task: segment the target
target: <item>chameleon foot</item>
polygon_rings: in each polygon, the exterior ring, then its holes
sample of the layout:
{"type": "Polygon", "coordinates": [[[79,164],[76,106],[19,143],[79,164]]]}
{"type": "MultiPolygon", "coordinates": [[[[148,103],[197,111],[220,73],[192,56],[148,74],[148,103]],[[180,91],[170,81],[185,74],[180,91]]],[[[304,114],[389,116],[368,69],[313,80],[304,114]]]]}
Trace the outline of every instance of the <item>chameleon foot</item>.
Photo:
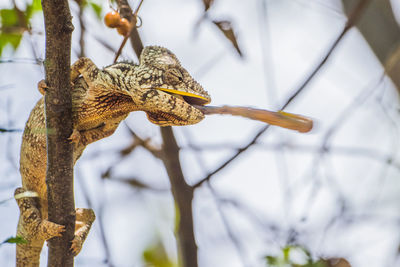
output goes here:
{"type": "Polygon", "coordinates": [[[84,241],[78,236],[75,236],[73,240],[71,241],[72,245],[71,243],[71,248],[70,248],[74,256],[77,256],[80,252],[82,248],[83,244],[84,241]]]}
{"type": "Polygon", "coordinates": [[[68,139],[69,141],[70,139],[70,142],[75,144],[79,144],[80,140],[81,140],[81,136],[80,132],[76,129],[73,129],[73,131],[71,135],[68,139]]]}
{"type": "Polygon", "coordinates": [[[74,238],[71,243],[71,251],[73,252],[74,256],[78,255],[82,248],[84,242],[90,230],[92,224],[95,219],[95,215],[93,210],[89,209],[77,208],[76,211],[76,219],[75,234],[74,238]]]}
{"type": "Polygon", "coordinates": [[[38,89],[41,94],[44,95],[46,94],[47,86],[47,85],[44,80],[40,80],[42,81],[39,81],[38,85],[38,89]]]}
{"type": "Polygon", "coordinates": [[[24,238],[29,242],[33,240],[45,240],[49,239],[53,237],[61,236],[65,230],[64,226],[41,218],[41,213],[39,208],[39,204],[38,200],[39,196],[37,192],[31,191],[26,190],[22,188],[17,188],[15,191],[14,197],[16,200],[20,210],[20,215],[21,217],[18,228],[18,235],[20,235],[24,238]]]}
{"type": "Polygon", "coordinates": [[[45,234],[45,236],[44,236],[46,240],[50,238],[56,237],[60,237],[65,230],[65,226],[63,225],[58,224],[47,220],[43,220],[41,224],[43,234],[44,232],[45,234]]]}

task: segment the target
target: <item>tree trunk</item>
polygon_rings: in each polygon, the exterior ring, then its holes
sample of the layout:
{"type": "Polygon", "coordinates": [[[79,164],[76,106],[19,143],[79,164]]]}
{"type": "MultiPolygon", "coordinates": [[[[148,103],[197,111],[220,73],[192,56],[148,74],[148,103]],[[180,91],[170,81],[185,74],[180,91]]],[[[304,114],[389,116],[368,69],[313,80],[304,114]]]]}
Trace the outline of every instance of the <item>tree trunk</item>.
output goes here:
{"type": "Polygon", "coordinates": [[[48,193],[48,210],[49,220],[58,224],[65,225],[66,230],[61,237],[49,240],[49,248],[48,265],[53,267],[64,266],[64,267],[73,266],[73,256],[70,250],[72,240],[74,235],[75,223],[75,213],[73,189],[73,147],[67,138],[71,135],[73,127],[72,116],[72,106],[70,76],[70,65],[71,37],[73,29],[69,7],[67,0],[42,0],[42,4],[45,22],[46,44],[46,53],[45,66],[47,90],[45,97],[45,102],[47,137],[47,166],[46,181],[48,193]]]}

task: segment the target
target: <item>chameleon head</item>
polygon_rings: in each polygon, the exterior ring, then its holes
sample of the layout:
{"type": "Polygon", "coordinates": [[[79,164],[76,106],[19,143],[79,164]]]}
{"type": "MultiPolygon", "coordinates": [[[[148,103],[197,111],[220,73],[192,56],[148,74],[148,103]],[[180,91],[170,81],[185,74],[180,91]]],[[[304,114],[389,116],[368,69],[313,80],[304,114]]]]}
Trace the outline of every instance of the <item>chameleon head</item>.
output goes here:
{"type": "Polygon", "coordinates": [[[154,123],[161,126],[178,125],[187,125],[194,124],[200,121],[204,118],[204,114],[192,105],[204,105],[210,103],[211,99],[207,92],[203,89],[201,85],[195,81],[187,71],[181,66],[179,61],[174,54],[167,49],[156,46],[147,46],[142,52],[140,58],[140,63],[136,71],[136,79],[141,89],[140,100],[142,106],[142,110],[146,112],[149,120],[154,123]]]}

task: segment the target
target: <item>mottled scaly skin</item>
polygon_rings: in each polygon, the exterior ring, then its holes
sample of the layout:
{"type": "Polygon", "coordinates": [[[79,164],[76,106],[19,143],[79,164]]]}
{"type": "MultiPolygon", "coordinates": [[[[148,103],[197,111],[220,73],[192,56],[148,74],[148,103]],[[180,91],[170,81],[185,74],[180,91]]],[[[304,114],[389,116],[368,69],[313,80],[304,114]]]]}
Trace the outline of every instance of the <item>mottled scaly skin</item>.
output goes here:
{"type": "MultiPolygon", "coordinates": [[[[124,63],[117,63],[107,67],[102,70],[97,68],[89,58],[81,58],[71,66],[73,116],[74,128],[70,138],[74,145],[74,163],[78,159],[87,145],[110,135],[115,131],[119,124],[131,112],[137,110],[145,111],[150,121],[162,126],[195,124],[204,118],[203,113],[190,104],[206,104],[210,102],[210,97],[180,64],[175,55],[165,48],[152,46],[144,49],[141,55],[139,65],[124,63]]],[[[23,237],[29,243],[17,245],[17,266],[39,266],[40,253],[45,240],[62,234],[65,227],[47,220],[47,190],[45,182],[46,166],[46,134],[44,108],[44,101],[42,97],[33,109],[26,124],[21,147],[20,168],[22,179],[22,187],[15,190],[15,196],[21,213],[18,225],[17,235],[23,237]]],[[[89,209],[77,209],[75,237],[72,241],[71,248],[75,255],[78,254],[95,218],[94,212],[89,209]]]]}

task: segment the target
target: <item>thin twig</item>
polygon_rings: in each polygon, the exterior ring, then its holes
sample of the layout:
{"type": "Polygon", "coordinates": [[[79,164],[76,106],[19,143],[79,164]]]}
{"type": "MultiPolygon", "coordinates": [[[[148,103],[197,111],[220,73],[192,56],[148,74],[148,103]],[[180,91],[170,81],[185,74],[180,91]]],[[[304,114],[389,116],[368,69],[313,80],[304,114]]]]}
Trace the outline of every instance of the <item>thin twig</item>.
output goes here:
{"type": "Polygon", "coordinates": [[[115,57],[113,62],[116,63],[120,55],[121,54],[124,47],[129,37],[130,36],[124,36],[124,38],[117,52],[116,53],[115,57]]]}
{"type": "Polygon", "coordinates": [[[78,16],[80,29],[79,42],[79,47],[80,49],[78,57],[80,58],[85,56],[85,34],[86,30],[85,25],[83,18],[84,5],[85,1],[75,1],[78,3],[79,7],[79,11],[78,16]]]}
{"type": "Polygon", "coordinates": [[[353,10],[349,16],[348,20],[344,28],[340,34],[330,47],[326,54],[320,62],[311,73],[305,80],[301,85],[289,98],[285,103],[281,109],[285,109],[304,89],[320,70],[324,65],[327,61],[330,56],[340,42],[348,31],[348,30],[352,28],[358,20],[370,0],[361,0],[358,4],[353,10]]]}
{"type": "Polygon", "coordinates": [[[217,209],[218,212],[220,216],[224,226],[227,232],[228,236],[231,241],[237,252],[242,265],[243,266],[249,266],[251,265],[247,262],[249,261],[247,256],[241,243],[239,239],[234,233],[235,231],[233,230],[229,221],[226,217],[223,209],[222,208],[219,198],[216,192],[209,182],[208,184],[207,182],[208,187],[210,190],[210,192],[214,199],[217,209]]]}
{"type": "Polygon", "coordinates": [[[0,128],[0,133],[11,133],[18,132],[22,132],[22,130],[20,129],[12,129],[0,128]]]}
{"type": "MultiPolygon", "coordinates": [[[[306,87],[315,76],[321,69],[327,61],[330,56],[340,42],[351,27],[353,27],[359,18],[367,4],[371,0],[360,0],[360,1],[351,14],[344,28],[341,33],[334,42],[321,61],[309,75],[296,91],[292,94],[282,107],[281,110],[285,109],[306,87]]],[[[212,171],[193,186],[195,188],[199,187],[205,182],[210,180],[210,178],[223,169],[236,159],[240,155],[254,145],[257,141],[270,127],[270,125],[266,125],[257,133],[255,135],[248,144],[238,149],[238,151],[222,164],[213,171],[212,171]]]]}
{"type": "MultiPolygon", "coordinates": [[[[111,254],[108,241],[106,237],[104,226],[104,222],[102,214],[102,205],[105,201],[101,201],[101,208],[98,209],[96,221],[99,226],[100,233],[100,237],[102,242],[105,253],[105,263],[108,267],[112,267],[114,266],[112,263],[111,258],[111,254]]],[[[80,168],[77,169],[78,175],[77,179],[83,194],[83,196],[87,204],[88,208],[93,209],[93,205],[91,199],[90,199],[88,190],[85,182],[84,181],[84,176],[82,173],[80,168]]]]}
{"type": "Polygon", "coordinates": [[[143,45],[140,39],[136,26],[138,14],[140,8],[143,2],[143,0],[140,2],[135,11],[136,12],[132,12],[132,10],[129,4],[126,0],[118,0],[117,2],[122,16],[127,19],[129,20],[131,26],[129,32],[124,38],[116,54],[114,61],[114,63],[116,62],[122,51],[122,50],[126,44],[127,40],[130,38],[132,46],[133,47],[138,58],[139,58],[140,54],[143,49],[143,45]]]}
{"type": "Polygon", "coordinates": [[[141,179],[134,177],[107,177],[108,180],[126,184],[138,190],[145,190],[157,192],[169,192],[169,188],[158,188],[150,185],[143,182],[143,179],[141,179]]]}
{"type": "Polygon", "coordinates": [[[0,60],[0,64],[3,63],[17,63],[32,64],[39,65],[39,66],[43,64],[43,60],[39,59],[23,58],[10,58],[12,59],[1,58],[0,60]]]}

